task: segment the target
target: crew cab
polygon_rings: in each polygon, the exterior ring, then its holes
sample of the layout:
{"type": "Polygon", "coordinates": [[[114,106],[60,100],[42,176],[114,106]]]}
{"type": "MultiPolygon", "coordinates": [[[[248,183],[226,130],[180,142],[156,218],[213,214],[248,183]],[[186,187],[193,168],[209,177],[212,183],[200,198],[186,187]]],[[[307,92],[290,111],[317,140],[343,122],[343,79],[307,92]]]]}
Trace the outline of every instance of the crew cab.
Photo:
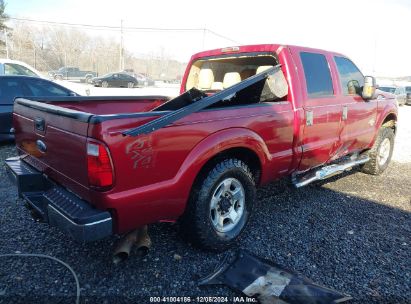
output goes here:
{"type": "Polygon", "coordinates": [[[393,95],[376,90],[375,78],[363,75],[353,62],[342,54],[303,47],[269,44],[232,47],[202,52],[192,56],[182,81],[181,95],[173,99],[159,96],[135,97],[76,97],[33,99],[15,99],[14,124],[18,156],[6,161],[8,171],[17,184],[19,193],[38,219],[60,228],[80,241],[91,241],[111,235],[124,233],[150,223],[179,220],[182,233],[196,245],[209,250],[223,250],[234,244],[245,227],[252,211],[257,187],[288,175],[297,188],[357,166],[365,173],[380,174],[388,167],[393,149],[398,109],[393,95]]]}

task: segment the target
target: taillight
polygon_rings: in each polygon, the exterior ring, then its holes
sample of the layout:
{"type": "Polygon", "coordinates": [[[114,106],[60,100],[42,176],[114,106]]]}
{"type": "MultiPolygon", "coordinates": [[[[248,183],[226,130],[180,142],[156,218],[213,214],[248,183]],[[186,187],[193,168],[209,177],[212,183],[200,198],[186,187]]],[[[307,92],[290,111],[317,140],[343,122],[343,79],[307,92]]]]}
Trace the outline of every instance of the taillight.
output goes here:
{"type": "Polygon", "coordinates": [[[101,143],[96,142],[92,141],[87,143],[87,152],[88,174],[88,178],[90,186],[101,188],[105,188],[109,187],[113,185],[114,175],[113,168],[110,156],[108,151],[106,147],[101,143]]]}

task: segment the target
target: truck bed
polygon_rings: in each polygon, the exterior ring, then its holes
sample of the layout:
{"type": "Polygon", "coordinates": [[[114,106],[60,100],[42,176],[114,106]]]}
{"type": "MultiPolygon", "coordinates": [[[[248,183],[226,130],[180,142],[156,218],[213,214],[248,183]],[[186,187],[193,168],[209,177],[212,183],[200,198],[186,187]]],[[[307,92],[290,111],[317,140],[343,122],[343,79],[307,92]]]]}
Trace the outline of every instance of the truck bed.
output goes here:
{"type": "Polygon", "coordinates": [[[87,97],[41,98],[35,101],[20,98],[15,101],[13,118],[16,131],[16,144],[19,154],[24,156],[24,161],[85,199],[90,199],[87,172],[87,159],[86,146],[88,137],[93,137],[88,133],[93,129],[88,126],[93,119],[96,123],[114,116],[126,117],[135,113],[144,113],[164,103],[169,98],[161,96],[151,97],[87,97]],[[39,144],[46,144],[46,151],[39,151],[39,144]]]}

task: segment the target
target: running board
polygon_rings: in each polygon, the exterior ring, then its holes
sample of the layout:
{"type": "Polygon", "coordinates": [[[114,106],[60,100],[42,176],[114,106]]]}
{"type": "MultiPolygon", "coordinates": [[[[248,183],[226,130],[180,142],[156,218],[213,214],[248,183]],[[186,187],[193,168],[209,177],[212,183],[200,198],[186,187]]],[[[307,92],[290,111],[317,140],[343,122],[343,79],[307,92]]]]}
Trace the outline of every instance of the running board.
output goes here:
{"type": "Polygon", "coordinates": [[[363,156],[354,160],[349,160],[338,164],[334,164],[326,166],[310,172],[306,174],[301,177],[293,176],[292,181],[295,187],[298,188],[305,186],[315,181],[319,180],[323,180],[330,177],[348,170],[357,165],[363,164],[369,161],[369,156],[363,156]]]}

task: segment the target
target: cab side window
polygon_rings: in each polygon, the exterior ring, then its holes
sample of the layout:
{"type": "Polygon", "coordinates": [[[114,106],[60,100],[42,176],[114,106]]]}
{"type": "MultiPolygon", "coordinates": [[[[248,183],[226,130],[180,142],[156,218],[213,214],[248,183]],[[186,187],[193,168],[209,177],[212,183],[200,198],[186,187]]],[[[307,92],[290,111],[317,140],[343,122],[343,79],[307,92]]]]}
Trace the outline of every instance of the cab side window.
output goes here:
{"type": "Polygon", "coordinates": [[[353,94],[361,95],[361,90],[364,84],[364,76],[354,64],[348,58],[335,56],[334,58],[336,63],[343,92],[344,95],[355,95],[353,94]]]}
{"type": "Polygon", "coordinates": [[[306,82],[308,96],[312,98],[334,95],[334,93],[330,70],[326,57],[322,54],[305,52],[301,52],[300,55],[304,71],[306,82]]]}

